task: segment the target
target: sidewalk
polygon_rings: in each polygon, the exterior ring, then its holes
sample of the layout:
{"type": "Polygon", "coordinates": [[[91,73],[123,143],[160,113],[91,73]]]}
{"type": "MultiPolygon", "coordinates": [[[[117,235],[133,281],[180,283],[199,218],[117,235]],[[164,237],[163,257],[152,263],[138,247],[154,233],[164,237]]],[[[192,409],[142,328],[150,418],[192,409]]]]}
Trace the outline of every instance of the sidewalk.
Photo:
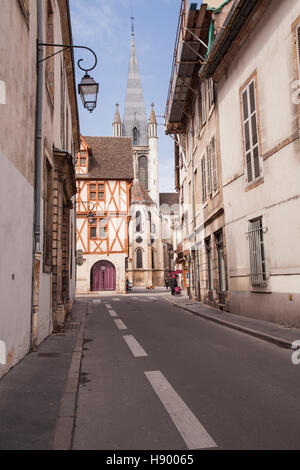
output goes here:
{"type": "Polygon", "coordinates": [[[296,340],[300,340],[300,329],[261,320],[259,320],[234,314],[225,312],[197,301],[191,300],[188,296],[184,294],[180,296],[172,296],[169,294],[164,296],[165,300],[166,300],[174,305],[202,318],[261,339],[272,343],[284,348],[292,349],[292,343],[296,340]]]}
{"type": "Polygon", "coordinates": [[[5,376],[0,381],[0,450],[50,450],[56,448],[66,447],[65,438],[70,442],[73,425],[74,410],[78,384],[82,344],[82,338],[87,301],[79,300],[74,303],[71,321],[66,322],[65,334],[52,334],[39,346],[37,352],[29,354],[5,376]]]}

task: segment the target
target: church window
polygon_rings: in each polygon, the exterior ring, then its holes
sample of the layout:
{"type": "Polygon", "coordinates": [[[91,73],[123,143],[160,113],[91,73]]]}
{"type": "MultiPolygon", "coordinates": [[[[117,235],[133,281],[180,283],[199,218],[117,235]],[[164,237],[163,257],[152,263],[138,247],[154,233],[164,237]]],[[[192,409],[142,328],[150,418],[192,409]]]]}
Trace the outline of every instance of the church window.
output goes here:
{"type": "Polygon", "coordinates": [[[141,232],[142,226],[142,221],[141,212],[139,211],[137,212],[136,213],[136,232],[141,232]]]}
{"type": "Polygon", "coordinates": [[[136,261],[137,269],[142,269],[143,267],[143,253],[141,249],[138,249],[136,253],[136,261]]]}
{"type": "Polygon", "coordinates": [[[137,146],[138,144],[138,131],[136,127],[134,127],[133,132],[133,146],[137,146]]]}
{"type": "Polygon", "coordinates": [[[148,190],[148,161],[146,157],[145,156],[141,156],[138,161],[138,172],[139,180],[144,189],[148,190]]]}
{"type": "Polygon", "coordinates": [[[151,253],[152,269],[155,269],[155,252],[153,248],[152,247],[151,253]]]}

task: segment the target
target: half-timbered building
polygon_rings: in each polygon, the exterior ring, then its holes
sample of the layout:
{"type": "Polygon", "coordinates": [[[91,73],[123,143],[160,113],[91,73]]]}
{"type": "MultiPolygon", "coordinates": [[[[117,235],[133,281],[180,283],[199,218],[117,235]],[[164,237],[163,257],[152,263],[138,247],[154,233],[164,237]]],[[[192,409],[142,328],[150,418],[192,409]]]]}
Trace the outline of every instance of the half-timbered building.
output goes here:
{"type": "Polygon", "coordinates": [[[130,215],[130,193],[133,177],[132,142],[130,138],[94,137],[81,137],[81,151],[78,155],[76,171],[77,180],[77,293],[84,293],[106,291],[126,292],[126,264],[128,256],[128,227],[130,215]]]}

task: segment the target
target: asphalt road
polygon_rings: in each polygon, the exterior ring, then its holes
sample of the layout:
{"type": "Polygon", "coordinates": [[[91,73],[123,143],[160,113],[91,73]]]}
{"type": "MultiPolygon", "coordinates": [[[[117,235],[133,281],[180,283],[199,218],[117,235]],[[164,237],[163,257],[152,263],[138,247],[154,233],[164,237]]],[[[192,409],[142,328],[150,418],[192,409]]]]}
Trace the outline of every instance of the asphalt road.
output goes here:
{"type": "Polygon", "coordinates": [[[72,449],[139,450],[234,449],[300,449],[300,367],[291,363],[291,352],[254,338],[207,321],[173,306],[154,293],[139,295],[132,294],[125,296],[114,296],[91,301],[87,319],[84,356],[82,365],[77,407],[77,416],[72,449]]]}

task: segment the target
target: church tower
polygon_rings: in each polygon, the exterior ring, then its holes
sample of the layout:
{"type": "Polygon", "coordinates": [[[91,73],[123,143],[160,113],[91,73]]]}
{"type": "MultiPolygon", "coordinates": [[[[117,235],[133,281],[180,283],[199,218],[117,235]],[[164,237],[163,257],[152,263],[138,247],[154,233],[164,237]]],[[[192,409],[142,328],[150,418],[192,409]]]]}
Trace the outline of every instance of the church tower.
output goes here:
{"type": "Polygon", "coordinates": [[[163,257],[161,219],[159,204],[158,140],[158,127],[153,104],[149,121],[147,117],[136,51],[134,29],[132,24],[130,59],[123,122],[121,123],[119,111],[119,105],[117,105],[113,127],[113,137],[131,137],[133,145],[134,180],[131,195],[131,220],[129,226],[129,239],[128,278],[134,285],[149,286],[163,285],[165,275],[163,263],[163,257]]]}

